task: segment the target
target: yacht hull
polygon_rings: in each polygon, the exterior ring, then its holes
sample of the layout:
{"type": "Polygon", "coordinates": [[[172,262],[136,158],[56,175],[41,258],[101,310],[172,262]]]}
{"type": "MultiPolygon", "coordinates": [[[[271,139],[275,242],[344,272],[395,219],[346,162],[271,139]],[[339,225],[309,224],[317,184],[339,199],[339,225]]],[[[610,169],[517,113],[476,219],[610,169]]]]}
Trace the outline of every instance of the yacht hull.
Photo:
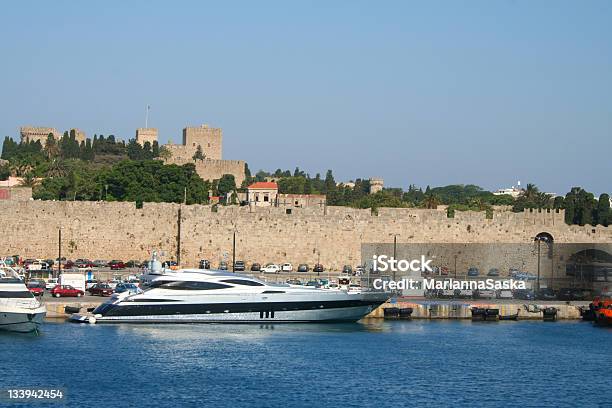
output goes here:
{"type": "MultiPolygon", "coordinates": [[[[191,314],[156,315],[110,316],[95,316],[95,323],[266,323],[270,322],[279,323],[335,322],[356,322],[372,311],[374,307],[370,305],[358,306],[334,309],[305,310],[256,312],[239,312],[191,314]]],[[[81,315],[73,315],[72,321],[78,321],[89,322],[89,317],[81,315]]]]}
{"type": "Polygon", "coordinates": [[[71,320],[76,322],[117,323],[249,323],[274,322],[284,323],[293,322],[354,322],[361,319],[387,300],[386,294],[348,294],[339,292],[337,293],[323,293],[323,297],[317,300],[302,295],[298,300],[293,296],[281,297],[273,301],[256,296],[248,299],[243,296],[225,297],[214,302],[208,301],[199,302],[167,299],[163,302],[145,301],[141,298],[128,301],[109,302],[100,306],[90,315],[73,315],[71,320]]]}
{"type": "Polygon", "coordinates": [[[43,312],[32,313],[10,312],[0,312],[0,330],[5,331],[24,333],[34,332],[37,331],[44,320],[46,312],[42,311],[43,312]]]}

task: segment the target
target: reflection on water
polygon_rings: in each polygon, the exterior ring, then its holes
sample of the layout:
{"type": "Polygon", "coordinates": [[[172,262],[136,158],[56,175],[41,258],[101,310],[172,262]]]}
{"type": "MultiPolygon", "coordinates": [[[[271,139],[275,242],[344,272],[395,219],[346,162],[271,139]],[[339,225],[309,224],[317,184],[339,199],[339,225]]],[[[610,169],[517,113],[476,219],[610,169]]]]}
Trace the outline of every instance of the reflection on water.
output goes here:
{"type": "Polygon", "coordinates": [[[581,322],[522,322],[474,323],[470,321],[388,321],[370,319],[352,324],[292,324],[232,325],[218,324],[145,325],[108,325],[46,324],[40,336],[0,335],[0,358],[5,386],[43,385],[65,387],[72,396],[66,406],[84,407],[99,406],[102,400],[111,406],[184,407],[337,406],[407,406],[432,405],[543,406],[606,405],[612,397],[611,388],[598,386],[597,382],[580,380],[612,364],[612,354],[595,345],[609,344],[612,332],[581,322]]]}

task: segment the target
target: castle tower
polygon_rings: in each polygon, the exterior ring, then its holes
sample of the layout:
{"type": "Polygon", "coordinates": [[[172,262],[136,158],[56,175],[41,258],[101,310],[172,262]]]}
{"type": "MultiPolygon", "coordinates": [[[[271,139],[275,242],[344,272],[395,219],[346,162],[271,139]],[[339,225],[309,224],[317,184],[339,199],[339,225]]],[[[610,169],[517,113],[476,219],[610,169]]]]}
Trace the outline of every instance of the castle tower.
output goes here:
{"type": "Polygon", "coordinates": [[[62,137],[61,136],[57,129],[53,128],[45,127],[37,127],[25,126],[20,128],[21,141],[24,142],[28,141],[28,140],[33,142],[40,141],[43,146],[44,146],[49,134],[52,134],[55,139],[58,140],[62,137]]]}
{"type": "Polygon", "coordinates": [[[75,139],[79,144],[83,142],[84,144],[86,140],[86,133],[80,129],[74,128],[72,129],[71,129],[69,133],[70,135],[74,134],[75,138],[75,139]]]}
{"type": "Polygon", "coordinates": [[[158,140],[158,129],[154,128],[138,128],[136,131],[136,142],[143,146],[148,141],[152,146],[154,142],[158,140]]]}
{"type": "Polygon", "coordinates": [[[370,194],[374,194],[378,192],[383,190],[384,184],[384,180],[381,178],[371,178],[369,179],[370,185],[370,194]]]}
{"type": "Polygon", "coordinates": [[[183,145],[196,150],[198,145],[200,145],[207,159],[220,160],[222,159],[222,129],[218,128],[212,128],[207,125],[203,125],[199,127],[187,127],[183,129],[183,145]]]}

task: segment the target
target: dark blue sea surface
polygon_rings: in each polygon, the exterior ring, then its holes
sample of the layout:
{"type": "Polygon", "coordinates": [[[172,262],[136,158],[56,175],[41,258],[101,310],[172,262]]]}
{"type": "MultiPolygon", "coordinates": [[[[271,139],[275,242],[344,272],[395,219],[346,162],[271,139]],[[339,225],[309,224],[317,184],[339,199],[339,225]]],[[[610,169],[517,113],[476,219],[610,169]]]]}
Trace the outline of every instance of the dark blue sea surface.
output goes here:
{"type": "MultiPolygon", "coordinates": [[[[473,323],[469,321],[371,321],[352,324],[200,325],[83,325],[64,323],[47,323],[39,336],[0,333],[0,388],[21,387],[63,387],[67,393],[66,405],[52,404],[48,406],[92,407],[315,407],[498,406],[542,407],[612,406],[612,383],[610,379],[612,364],[612,330],[581,322],[520,322],[473,323]]],[[[47,406],[41,402],[29,406],[47,406]]]]}

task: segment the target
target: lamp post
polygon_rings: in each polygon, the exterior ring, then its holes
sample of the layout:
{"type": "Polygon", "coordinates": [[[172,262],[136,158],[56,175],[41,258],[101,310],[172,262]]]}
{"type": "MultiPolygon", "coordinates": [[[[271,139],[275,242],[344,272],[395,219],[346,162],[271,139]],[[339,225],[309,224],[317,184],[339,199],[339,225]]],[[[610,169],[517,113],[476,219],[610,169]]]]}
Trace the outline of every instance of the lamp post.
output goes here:
{"type": "Polygon", "coordinates": [[[233,234],[233,240],[232,259],[232,270],[235,274],[235,264],[236,242],[236,229],[234,229],[233,234]]]}
{"type": "MultiPolygon", "coordinates": [[[[398,234],[393,234],[394,241],[393,242],[393,259],[396,260],[397,260],[397,238],[398,234]]],[[[396,281],[396,269],[398,268],[394,268],[393,273],[393,280],[396,281]]]]}

